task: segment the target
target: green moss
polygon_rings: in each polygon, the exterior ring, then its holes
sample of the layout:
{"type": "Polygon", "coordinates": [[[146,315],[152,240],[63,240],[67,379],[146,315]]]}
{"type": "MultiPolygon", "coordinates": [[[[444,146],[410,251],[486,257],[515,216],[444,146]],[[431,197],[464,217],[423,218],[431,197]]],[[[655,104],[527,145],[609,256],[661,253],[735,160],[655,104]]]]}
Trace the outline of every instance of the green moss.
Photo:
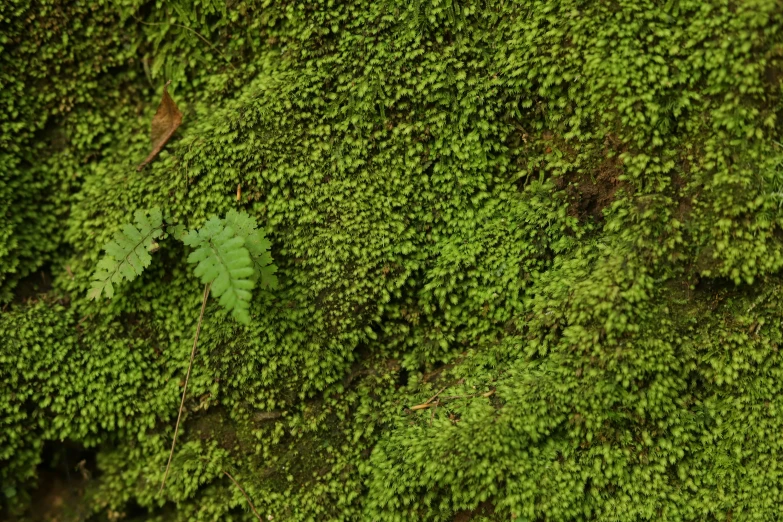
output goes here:
{"type": "Polygon", "coordinates": [[[279,520],[636,520],[773,520],[781,501],[780,443],[780,270],[783,265],[780,114],[783,12],[776,1],[653,1],[389,2],[125,2],[110,5],[15,1],[0,9],[0,301],[7,305],[0,322],[0,473],[7,516],[25,517],[45,443],[76,442],[95,454],[96,468],[83,496],[97,520],[119,513],[151,520],[253,520],[244,498],[222,471],[231,471],[263,516],[279,520]],[[159,494],[201,298],[200,284],[185,264],[185,250],[173,243],[160,251],[152,266],[105,304],[85,298],[102,246],[134,210],[158,206],[193,229],[233,208],[248,211],[269,233],[281,288],[255,294],[246,327],[207,307],[170,484],[159,494]],[[145,170],[134,169],[149,152],[149,123],[166,79],[185,120],[173,139],[145,170]],[[18,281],[44,269],[54,282],[47,294],[23,298],[18,281]]]}

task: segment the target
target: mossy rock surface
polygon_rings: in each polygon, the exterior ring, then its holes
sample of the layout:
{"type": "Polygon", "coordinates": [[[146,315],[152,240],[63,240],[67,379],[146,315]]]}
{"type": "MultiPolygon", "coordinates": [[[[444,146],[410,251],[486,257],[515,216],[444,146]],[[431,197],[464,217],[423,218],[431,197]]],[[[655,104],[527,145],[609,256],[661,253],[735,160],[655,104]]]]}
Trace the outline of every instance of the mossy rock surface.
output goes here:
{"type": "Polygon", "coordinates": [[[11,0],[0,5],[0,516],[10,520],[256,520],[244,496],[226,475],[234,476],[265,520],[777,520],[782,501],[783,328],[783,147],[779,123],[783,69],[783,6],[775,0],[459,1],[161,1],[11,0]],[[248,212],[265,228],[278,269],[279,288],[254,293],[248,326],[237,324],[213,301],[207,306],[170,480],[159,494],[204,288],[187,263],[188,249],[168,239],[143,275],[118,289],[112,301],[86,297],[103,246],[136,210],[155,207],[191,228],[233,209],[248,212]],[[166,82],[184,120],[160,154],[141,171],[136,168],[150,152],[150,124],[166,82]]]}

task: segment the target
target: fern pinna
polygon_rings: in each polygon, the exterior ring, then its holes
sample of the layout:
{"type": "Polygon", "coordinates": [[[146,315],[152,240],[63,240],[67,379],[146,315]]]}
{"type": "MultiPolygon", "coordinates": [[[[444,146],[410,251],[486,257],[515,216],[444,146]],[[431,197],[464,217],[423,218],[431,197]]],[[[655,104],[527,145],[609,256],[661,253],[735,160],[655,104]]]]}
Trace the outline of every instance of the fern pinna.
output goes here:
{"type": "Polygon", "coordinates": [[[113,284],[119,283],[124,280],[132,281],[151,263],[151,254],[157,247],[155,240],[162,235],[164,226],[161,212],[159,208],[154,208],[148,211],[139,210],[134,213],[135,225],[131,224],[122,225],[121,230],[114,234],[113,240],[107,243],[104,248],[106,255],[99,262],[93,277],[92,287],[88,294],[91,299],[98,299],[103,292],[110,299],[114,294],[113,284]]]}
{"type": "Polygon", "coordinates": [[[250,323],[249,306],[252,296],[251,292],[260,281],[260,287],[272,289],[277,287],[276,269],[269,251],[271,245],[253,217],[244,212],[230,210],[224,218],[211,217],[201,229],[185,233],[182,225],[172,226],[164,222],[160,208],[156,207],[146,211],[139,210],[134,213],[135,223],[123,225],[104,248],[106,254],[99,262],[94,275],[89,297],[96,299],[103,295],[109,298],[113,297],[115,284],[135,279],[151,263],[151,256],[158,248],[157,239],[164,239],[168,236],[167,227],[171,235],[193,249],[186,261],[196,265],[194,273],[205,285],[210,285],[212,294],[219,299],[220,305],[242,324],[250,323]]]}
{"type": "Polygon", "coordinates": [[[195,249],[188,257],[188,262],[197,264],[194,273],[205,284],[211,284],[211,291],[215,297],[220,297],[220,304],[240,322],[249,323],[248,309],[254,282],[250,279],[253,273],[252,262],[243,237],[236,234],[234,229],[223,220],[212,217],[201,230],[189,232],[183,239],[185,244],[195,249]]]}

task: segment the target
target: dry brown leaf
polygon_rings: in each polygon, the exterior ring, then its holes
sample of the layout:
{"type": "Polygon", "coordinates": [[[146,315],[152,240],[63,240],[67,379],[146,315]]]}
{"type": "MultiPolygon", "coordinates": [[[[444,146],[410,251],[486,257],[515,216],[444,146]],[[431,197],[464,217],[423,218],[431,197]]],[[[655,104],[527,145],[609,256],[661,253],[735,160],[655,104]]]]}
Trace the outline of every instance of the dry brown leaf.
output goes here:
{"type": "Polygon", "coordinates": [[[169,94],[167,88],[170,83],[170,81],[165,84],[162,98],[159,106],[153,118],[151,125],[151,140],[152,150],[145,160],[137,167],[137,171],[140,171],[157,156],[182,122],[182,114],[169,94]]]}

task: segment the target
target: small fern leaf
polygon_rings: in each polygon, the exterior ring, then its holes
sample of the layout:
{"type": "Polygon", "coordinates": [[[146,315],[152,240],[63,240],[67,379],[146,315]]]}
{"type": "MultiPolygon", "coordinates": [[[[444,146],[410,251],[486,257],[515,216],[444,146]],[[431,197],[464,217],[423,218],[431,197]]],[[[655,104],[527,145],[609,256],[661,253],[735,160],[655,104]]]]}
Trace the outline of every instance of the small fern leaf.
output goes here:
{"type": "Polygon", "coordinates": [[[104,247],[106,254],[98,263],[88,295],[89,299],[98,299],[102,294],[109,298],[113,298],[114,292],[113,284],[118,284],[124,280],[133,281],[151,262],[150,252],[156,244],[154,240],[162,235],[163,228],[162,213],[158,207],[147,211],[137,210],[134,215],[135,224],[125,224],[104,247]]]}
{"type": "Polygon", "coordinates": [[[176,225],[167,227],[167,233],[179,241],[183,241],[186,234],[185,226],[181,224],[176,225]]]}
{"type": "Polygon", "coordinates": [[[94,281],[92,284],[91,288],[88,292],[88,299],[98,299],[105,287],[102,282],[94,281]]]}
{"type": "Polygon", "coordinates": [[[192,231],[184,237],[185,244],[196,248],[188,257],[188,262],[197,265],[193,273],[205,284],[211,283],[211,292],[214,297],[219,297],[219,303],[225,309],[238,321],[245,324],[250,322],[249,308],[254,282],[251,278],[254,272],[250,253],[246,247],[244,238],[236,233],[235,229],[226,221],[212,217],[200,231],[192,231]]]}
{"type": "Polygon", "coordinates": [[[271,289],[276,289],[278,286],[278,279],[275,274],[277,270],[276,266],[271,264],[261,268],[260,273],[262,283],[262,287],[265,287],[271,289]]]}

